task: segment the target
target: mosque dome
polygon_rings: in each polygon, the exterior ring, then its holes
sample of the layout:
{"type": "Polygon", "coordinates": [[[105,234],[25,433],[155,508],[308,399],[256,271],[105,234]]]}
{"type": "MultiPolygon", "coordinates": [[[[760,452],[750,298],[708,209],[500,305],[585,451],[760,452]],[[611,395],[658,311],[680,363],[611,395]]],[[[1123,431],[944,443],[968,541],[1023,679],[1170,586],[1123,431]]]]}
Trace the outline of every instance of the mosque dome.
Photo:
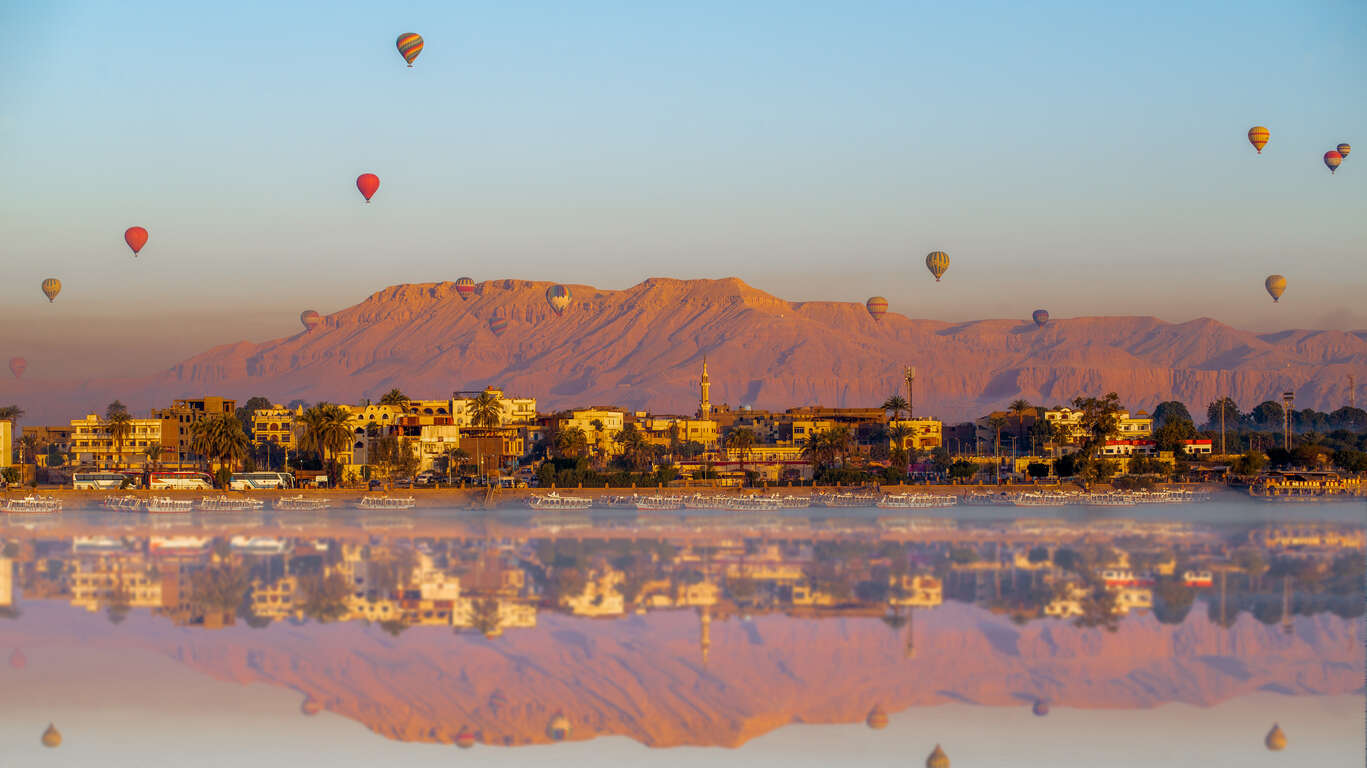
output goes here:
{"type": "Polygon", "coordinates": [[[1048,715],[1050,711],[1049,703],[1043,699],[1036,699],[1032,706],[1032,711],[1034,715],[1042,717],[1048,715]]]}
{"type": "Polygon", "coordinates": [[[568,718],[562,714],[557,714],[551,720],[548,726],[548,735],[553,739],[558,741],[563,740],[568,737],[571,727],[568,718]]]}
{"type": "Polygon", "coordinates": [[[54,748],[60,746],[62,742],[62,737],[59,731],[50,723],[46,730],[42,733],[41,742],[45,747],[54,748]]]}
{"type": "Polygon", "coordinates": [[[473,731],[466,727],[462,727],[457,736],[455,742],[458,747],[464,749],[468,749],[472,747],[476,744],[476,736],[473,731]]]}
{"type": "Polygon", "coordinates": [[[27,663],[26,657],[20,649],[16,648],[11,653],[8,660],[10,667],[17,669],[21,669],[25,667],[27,663]]]}
{"type": "Polygon", "coordinates": [[[1266,747],[1271,751],[1280,751],[1284,749],[1288,743],[1284,732],[1280,729],[1279,725],[1274,723],[1274,725],[1265,738],[1266,747]]]}
{"type": "Polygon", "coordinates": [[[932,752],[926,759],[926,768],[950,768],[950,761],[949,759],[938,743],[932,752]]]}
{"type": "Polygon", "coordinates": [[[868,714],[866,720],[868,727],[875,730],[880,730],[886,728],[889,722],[889,719],[887,714],[880,704],[876,704],[868,714]]]}
{"type": "Polygon", "coordinates": [[[323,707],[322,703],[310,695],[301,703],[301,712],[306,715],[315,715],[322,711],[323,707]]]}

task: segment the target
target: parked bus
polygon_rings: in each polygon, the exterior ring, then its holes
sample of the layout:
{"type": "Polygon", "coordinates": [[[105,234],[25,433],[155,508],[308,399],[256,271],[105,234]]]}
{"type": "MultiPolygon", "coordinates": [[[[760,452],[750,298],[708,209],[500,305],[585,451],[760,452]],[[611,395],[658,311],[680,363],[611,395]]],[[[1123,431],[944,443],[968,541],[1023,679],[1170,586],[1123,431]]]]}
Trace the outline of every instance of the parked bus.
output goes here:
{"type": "Polygon", "coordinates": [[[112,471],[110,472],[78,472],[73,474],[72,481],[74,490],[117,490],[125,487],[134,488],[138,487],[138,479],[136,475],[129,475],[112,471]]]}
{"type": "Polygon", "coordinates": [[[232,473],[229,483],[229,489],[237,491],[268,489],[286,489],[294,487],[294,479],[292,475],[281,472],[248,472],[250,473],[232,473]]]}
{"type": "Polygon", "coordinates": [[[150,473],[148,487],[153,490],[166,489],[210,490],[213,486],[212,478],[207,473],[191,471],[157,471],[150,473]]]}

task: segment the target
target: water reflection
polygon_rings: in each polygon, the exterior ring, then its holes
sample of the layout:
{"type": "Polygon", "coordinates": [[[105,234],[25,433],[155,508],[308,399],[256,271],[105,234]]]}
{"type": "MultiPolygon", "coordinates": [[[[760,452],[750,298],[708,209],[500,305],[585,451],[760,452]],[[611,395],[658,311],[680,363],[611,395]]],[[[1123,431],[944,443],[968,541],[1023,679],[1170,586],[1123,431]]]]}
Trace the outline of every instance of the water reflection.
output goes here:
{"type": "Polygon", "coordinates": [[[759,527],[746,518],[597,520],[554,517],[520,521],[428,517],[354,518],[314,515],[149,519],[94,514],[49,521],[7,521],[0,568],[0,642],[10,645],[9,666],[24,667],[23,647],[153,648],[217,678],[285,686],[300,692],[303,716],[331,709],[393,739],[474,744],[521,745],[621,734],[651,746],[739,745],[788,723],[863,723],[878,731],[909,708],[953,701],[1030,709],[1148,707],[1171,701],[1208,705],[1250,693],[1339,694],[1361,689],[1364,533],[1360,526],[1330,523],[1208,525],[1176,522],[1022,520],[975,523],[900,517],[861,521],[803,518],[759,527]]]}

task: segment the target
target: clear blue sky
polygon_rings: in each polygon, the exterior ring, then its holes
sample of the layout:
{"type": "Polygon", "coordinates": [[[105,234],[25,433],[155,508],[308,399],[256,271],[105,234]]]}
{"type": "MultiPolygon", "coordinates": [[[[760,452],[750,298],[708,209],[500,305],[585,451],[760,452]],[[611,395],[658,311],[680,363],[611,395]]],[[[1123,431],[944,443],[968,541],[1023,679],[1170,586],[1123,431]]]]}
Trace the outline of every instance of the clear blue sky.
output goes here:
{"type": "MultiPolygon", "coordinates": [[[[897,313],[950,320],[1024,316],[1041,305],[1057,316],[1152,313],[1176,321],[1206,315],[1246,328],[1367,327],[1360,296],[1367,285],[1367,99],[1367,13],[1360,2],[922,3],[534,3],[77,2],[10,0],[0,5],[0,227],[6,255],[0,287],[0,352],[66,337],[78,326],[114,337],[166,332],[160,317],[177,319],[162,364],[215,343],[292,334],[300,308],[335,311],[390,283],[513,276],[626,287],[648,276],[738,277],[784,298],[858,300],[882,293],[897,313]],[[414,69],[404,67],[393,41],[403,31],[420,32],[427,44],[414,69]],[[1319,157],[1342,140],[1362,147],[1331,178],[1319,157]],[[936,248],[955,259],[944,283],[934,285],[921,260],[936,248]],[[153,239],[136,262],[120,239],[129,225],[147,226],[153,239]],[[1282,271],[1292,285],[1276,307],[1261,293],[1263,276],[1282,271]],[[367,170],[383,179],[373,205],[363,206],[352,180],[367,170]],[[1252,124],[1269,126],[1273,139],[1259,157],[1244,138],[1252,124]],[[55,306],[43,301],[37,284],[52,275],[67,284],[55,306]]],[[[152,365],[145,349],[125,359],[152,365]]]]}

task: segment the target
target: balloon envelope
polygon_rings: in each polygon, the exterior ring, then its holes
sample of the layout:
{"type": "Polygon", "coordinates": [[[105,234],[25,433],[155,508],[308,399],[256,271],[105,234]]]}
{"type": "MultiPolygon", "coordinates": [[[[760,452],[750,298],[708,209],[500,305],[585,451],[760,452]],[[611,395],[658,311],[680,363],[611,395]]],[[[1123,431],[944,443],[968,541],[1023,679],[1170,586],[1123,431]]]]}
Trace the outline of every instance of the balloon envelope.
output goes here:
{"type": "Polygon", "coordinates": [[[59,731],[50,723],[46,730],[42,733],[41,740],[42,745],[49,748],[55,748],[61,745],[62,741],[62,737],[59,731]]]}
{"type": "Polygon", "coordinates": [[[404,33],[399,35],[396,41],[396,47],[407,63],[409,67],[412,67],[414,61],[422,51],[424,45],[422,37],[415,33],[404,33]]]}
{"type": "Polygon", "coordinates": [[[1341,143],[1336,147],[1336,151],[1340,154],[1341,159],[1346,159],[1351,150],[1351,146],[1347,143],[1341,143]]]}
{"type": "Polygon", "coordinates": [[[321,324],[321,317],[315,310],[306,310],[301,312],[300,319],[301,323],[308,332],[312,330],[321,324]]]}
{"type": "Polygon", "coordinates": [[[1046,701],[1041,699],[1035,701],[1032,706],[1032,711],[1034,715],[1042,717],[1048,715],[1050,710],[1049,705],[1046,701]]]}
{"type": "Polygon", "coordinates": [[[61,281],[55,278],[48,278],[43,281],[41,285],[42,291],[51,303],[60,292],[62,287],[61,281]]]}
{"type": "Polygon", "coordinates": [[[926,260],[926,266],[938,282],[949,267],[950,260],[947,254],[941,251],[934,251],[927,255],[926,260]]]}
{"type": "Polygon", "coordinates": [[[1269,295],[1277,302],[1286,289],[1287,281],[1283,276],[1274,274],[1267,277],[1265,281],[1265,288],[1269,295]]]}
{"type": "Polygon", "coordinates": [[[21,378],[23,375],[27,367],[27,362],[25,358],[21,357],[14,357],[9,360],[9,368],[16,379],[17,378],[21,378]]]}
{"type": "Polygon", "coordinates": [[[507,318],[499,316],[489,318],[488,325],[491,331],[496,335],[501,335],[508,325],[508,321],[507,318]]]}
{"type": "Polygon", "coordinates": [[[886,299],[880,296],[875,296],[868,299],[866,303],[866,308],[869,314],[876,319],[880,319],[887,311],[888,307],[888,303],[886,299]]]}
{"type": "Polygon", "coordinates": [[[1048,311],[1043,309],[1037,309],[1032,314],[1032,321],[1038,326],[1042,327],[1047,324],[1050,318],[1048,311]]]}
{"type": "Polygon", "coordinates": [[[359,175],[356,181],[356,186],[363,196],[366,202],[370,202],[371,198],[378,189],[380,182],[379,178],[375,174],[369,173],[359,175]]]}
{"type": "Polygon", "coordinates": [[[148,233],[145,228],[138,226],[128,228],[125,232],[125,241],[136,257],[148,241],[148,233]]]}
{"type": "Polygon", "coordinates": [[[1273,751],[1282,751],[1287,745],[1287,740],[1285,734],[1276,723],[1272,728],[1265,737],[1265,744],[1268,750],[1273,751]]]}
{"type": "Polygon", "coordinates": [[[458,734],[456,738],[456,744],[459,748],[466,749],[473,747],[476,743],[476,737],[474,733],[467,729],[462,729],[458,734]]]}
{"type": "Polygon", "coordinates": [[[462,300],[468,299],[474,293],[476,285],[472,278],[468,277],[461,277],[456,282],[456,291],[462,300]]]}
{"type": "Polygon", "coordinates": [[[1262,149],[1267,143],[1270,137],[1270,133],[1267,128],[1260,126],[1255,126],[1248,131],[1248,140],[1260,155],[1262,149]]]}
{"type": "Polygon", "coordinates": [[[572,296],[569,288],[563,285],[553,285],[548,288],[545,295],[547,303],[557,315],[562,314],[571,302],[572,296]]]}
{"type": "Polygon", "coordinates": [[[1342,162],[1343,156],[1336,150],[1330,150],[1324,154],[1323,160],[1325,165],[1333,174],[1342,162]]]}

